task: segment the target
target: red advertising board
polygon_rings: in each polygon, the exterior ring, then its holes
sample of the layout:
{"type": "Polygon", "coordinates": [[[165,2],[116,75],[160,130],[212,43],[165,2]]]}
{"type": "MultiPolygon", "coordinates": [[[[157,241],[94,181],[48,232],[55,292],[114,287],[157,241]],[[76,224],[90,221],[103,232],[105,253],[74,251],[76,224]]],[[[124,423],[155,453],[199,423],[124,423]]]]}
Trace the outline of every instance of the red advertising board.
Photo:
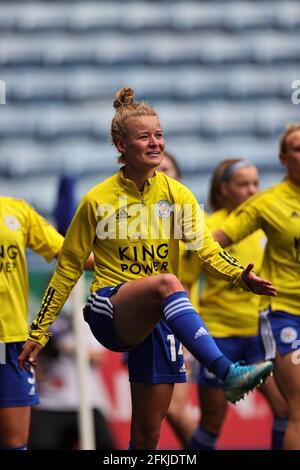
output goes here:
{"type": "MultiPolygon", "coordinates": [[[[229,410],[218,444],[218,448],[223,449],[268,449],[270,445],[271,423],[271,413],[265,400],[259,392],[255,392],[248,395],[246,399],[238,403],[236,406],[230,405],[229,410]]],[[[130,399],[130,391],[127,371],[122,362],[122,357],[120,354],[107,351],[106,355],[106,359],[102,365],[101,372],[109,399],[108,407],[109,409],[109,418],[113,432],[115,436],[117,448],[122,449],[126,449],[129,441],[129,430],[131,410],[130,399]]],[[[159,449],[181,449],[177,439],[169,425],[165,422],[162,427],[161,438],[159,444],[159,449]]],[[[189,411],[195,418],[199,418],[199,410],[196,397],[196,385],[190,385],[190,398],[189,411]]]]}

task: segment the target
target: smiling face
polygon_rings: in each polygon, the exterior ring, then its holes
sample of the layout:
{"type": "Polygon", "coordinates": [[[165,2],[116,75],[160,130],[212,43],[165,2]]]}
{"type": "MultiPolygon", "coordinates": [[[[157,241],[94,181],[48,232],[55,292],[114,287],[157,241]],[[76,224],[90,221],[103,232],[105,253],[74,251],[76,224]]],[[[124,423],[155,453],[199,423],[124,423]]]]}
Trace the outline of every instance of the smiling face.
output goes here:
{"type": "Polygon", "coordinates": [[[295,184],[300,186],[300,129],[296,129],[296,130],[292,132],[287,136],[286,141],[286,148],[285,153],[280,153],[280,158],[281,162],[287,169],[289,179],[295,184]]]}
{"type": "Polygon", "coordinates": [[[259,177],[258,172],[255,166],[250,166],[252,167],[247,167],[236,170],[231,176],[228,182],[223,182],[221,188],[221,192],[226,202],[226,206],[229,211],[233,210],[237,206],[246,200],[257,192],[259,183],[259,177]]]}
{"type": "Polygon", "coordinates": [[[122,139],[118,139],[116,144],[119,151],[124,157],[126,167],[134,169],[136,171],[140,170],[141,172],[149,171],[157,167],[161,163],[165,144],[162,130],[157,116],[137,116],[128,118],[125,123],[126,136],[122,139]]]}

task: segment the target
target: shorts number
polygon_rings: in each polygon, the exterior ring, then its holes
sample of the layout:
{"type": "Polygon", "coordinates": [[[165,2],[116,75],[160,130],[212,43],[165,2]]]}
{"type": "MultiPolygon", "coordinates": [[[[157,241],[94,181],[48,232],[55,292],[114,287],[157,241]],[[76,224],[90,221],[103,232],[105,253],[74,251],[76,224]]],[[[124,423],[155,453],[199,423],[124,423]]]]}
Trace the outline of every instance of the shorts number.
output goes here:
{"type": "MultiPolygon", "coordinates": [[[[171,334],[167,336],[167,340],[169,341],[170,345],[171,360],[172,362],[176,362],[177,358],[176,353],[176,345],[175,338],[173,334],[171,334]]],[[[183,353],[182,345],[180,342],[177,354],[180,355],[184,354],[183,353]]]]}

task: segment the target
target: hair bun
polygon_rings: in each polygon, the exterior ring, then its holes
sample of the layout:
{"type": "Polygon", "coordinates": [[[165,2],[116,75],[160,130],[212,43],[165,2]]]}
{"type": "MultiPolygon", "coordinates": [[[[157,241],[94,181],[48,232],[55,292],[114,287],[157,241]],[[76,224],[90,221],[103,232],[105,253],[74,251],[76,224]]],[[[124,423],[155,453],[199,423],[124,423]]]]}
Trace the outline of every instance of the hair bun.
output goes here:
{"type": "Polygon", "coordinates": [[[113,105],[115,109],[119,109],[118,108],[123,106],[127,106],[133,103],[134,101],[134,90],[128,87],[122,87],[115,95],[115,99],[113,105]]]}

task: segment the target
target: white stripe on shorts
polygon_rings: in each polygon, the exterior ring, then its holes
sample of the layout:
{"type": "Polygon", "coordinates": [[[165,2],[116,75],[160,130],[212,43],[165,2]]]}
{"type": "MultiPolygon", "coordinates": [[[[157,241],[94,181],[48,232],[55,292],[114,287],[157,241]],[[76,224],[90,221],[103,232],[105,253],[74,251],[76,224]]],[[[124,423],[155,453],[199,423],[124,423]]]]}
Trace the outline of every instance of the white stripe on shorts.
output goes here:
{"type": "Polygon", "coordinates": [[[101,308],[111,313],[113,313],[113,309],[106,303],[102,301],[100,302],[98,302],[94,299],[91,300],[93,301],[88,300],[93,307],[96,307],[101,308]]]}
{"type": "Polygon", "coordinates": [[[107,297],[103,297],[99,296],[94,293],[90,295],[87,301],[87,305],[89,305],[92,311],[108,316],[113,319],[113,307],[111,303],[107,297]]]}
{"type": "Polygon", "coordinates": [[[92,306],[90,307],[93,312],[99,313],[103,315],[105,315],[111,318],[112,320],[113,316],[113,315],[104,310],[98,309],[92,306]]]}
{"type": "Polygon", "coordinates": [[[273,333],[271,324],[269,318],[268,319],[269,308],[266,309],[260,312],[260,333],[262,341],[264,346],[265,352],[265,360],[267,360],[274,359],[276,355],[276,342],[273,333]]]}
{"type": "Polygon", "coordinates": [[[111,308],[112,309],[113,309],[113,305],[108,297],[99,296],[95,291],[92,295],[93,296],[99,301],[99,300],[102,301],[106,302],[111,308]]]}

